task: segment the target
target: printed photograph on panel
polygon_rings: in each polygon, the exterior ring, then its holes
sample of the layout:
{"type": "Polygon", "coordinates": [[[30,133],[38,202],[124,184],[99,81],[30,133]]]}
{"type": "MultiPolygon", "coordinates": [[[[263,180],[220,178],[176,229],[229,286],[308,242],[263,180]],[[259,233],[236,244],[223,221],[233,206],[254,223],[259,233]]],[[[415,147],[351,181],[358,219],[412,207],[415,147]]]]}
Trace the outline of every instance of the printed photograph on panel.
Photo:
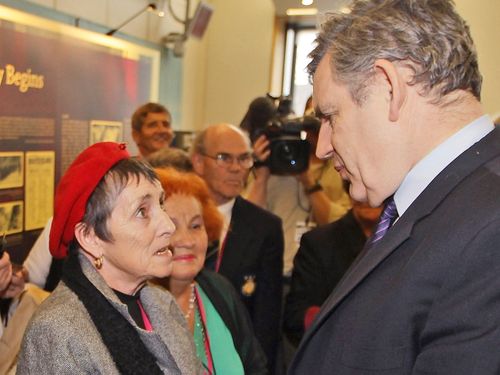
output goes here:
{"type": "Polygon", "coordinates": [[[0,152],[0,189],[4,189],[22,187],[23,183],[24,169],[23,160],[24,152],[0,152]]]}
{"type": "Polygon", "coordinates": [[[24,199],[25,209],[24,230],[27,231],[38,229],[44,227],[49,217],[53,216],[54,195],[55,155],[55,151],[27,151],[25,159],[25,194],[24,199]]]}
{"type": "Polygon", "coordinates": [[[90,122],[90,145],[99,142],[106,142],[110,141],[115,142],[123,142],[123,127],[121,122],[109,121],[100,121],[94,120],[90,122]]]}
{"type": "Polygon", "coordinates": [[[11,202],[4,202],[0,203],[0,234],[6,233],[7,235],[21,232],[23,229],[23,201],[13,201],[11,202]]]}

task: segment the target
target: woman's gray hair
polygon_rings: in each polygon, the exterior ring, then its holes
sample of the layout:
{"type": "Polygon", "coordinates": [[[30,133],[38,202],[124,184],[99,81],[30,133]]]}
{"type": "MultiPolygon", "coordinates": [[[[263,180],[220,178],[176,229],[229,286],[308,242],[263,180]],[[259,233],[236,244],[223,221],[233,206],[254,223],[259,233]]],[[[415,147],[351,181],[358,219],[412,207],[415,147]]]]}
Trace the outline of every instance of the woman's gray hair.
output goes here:
{"type": "Polygon", "coordinates": [[[114,238],[108,229],[107,222],[115,206],[118,196],[125,188],[129,182],[134,181],[138,184],[140,179],[143,178],[152,183],[160,183],[154,170],[147,164],[139,159],[129,158],[117,162],[106,174],[100,181],[87,201],[85,213],[82,222],[85,224],[87,232],[91,227],[99,239],[108,242],[113,242],[114,238]]]}
{"type": "Polygon", "coordinates": [[[316,39],[317,45],[309,56],[312,60],[308,66],[309,75],[313,76],[321,59],[330,53],[330,65],[335,78],[348,85],[354,101],[361,105],[366,95],[366,89],[374,72],[373,67],[376,59],[385,59],[395,62],[399,62],[413,70],[414,74],[410,84],[420,84],[422,95],[432,94],[434,103],[440,104],[444,96],[456,90],[466,90],[480,100],[482,77],[478,69],[477,54],[467,24],[456,12],[452,0],[356,0],[352,6],[350,13],[336,13],[328,14],[328,18],[316,39]]]}

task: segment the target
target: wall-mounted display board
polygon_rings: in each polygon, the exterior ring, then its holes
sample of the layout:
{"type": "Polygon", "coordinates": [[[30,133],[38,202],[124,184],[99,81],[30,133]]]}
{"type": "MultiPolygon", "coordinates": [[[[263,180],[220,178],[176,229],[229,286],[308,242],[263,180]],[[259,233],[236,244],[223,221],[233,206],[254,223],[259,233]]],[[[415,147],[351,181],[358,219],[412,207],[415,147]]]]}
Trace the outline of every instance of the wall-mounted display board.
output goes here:
{"type": "Polygon", "coordinates": [[[53,197],[56,185],[61,176],[78,153],[92,143],[109,140],[131,142],[130,131],[130,117],[136,107],[150,100],[157,100],[158,92],[160,51],[56,22],[5,7],[0,6],[0,236],[7,232],[7,249],[15,261],[20,262],[53,212],[53,197]]]}

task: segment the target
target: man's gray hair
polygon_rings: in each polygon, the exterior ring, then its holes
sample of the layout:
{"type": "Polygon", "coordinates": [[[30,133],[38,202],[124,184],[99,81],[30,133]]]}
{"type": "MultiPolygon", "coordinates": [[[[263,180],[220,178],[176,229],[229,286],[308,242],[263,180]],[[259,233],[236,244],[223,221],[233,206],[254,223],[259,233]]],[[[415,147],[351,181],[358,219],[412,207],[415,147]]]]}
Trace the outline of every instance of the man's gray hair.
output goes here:
{"type": "Polygon", "coordinates": [[[231,124],[225,123],[214,124],[210,125],[199,132],[195,136],[191,145],[189,152],[190,156],[193,156],[195,154],[199,154],[203,155],[206,154],[206,142],[207,134],[210,130],[215,128],[226,127],[241,135],[242,138],[247,144],[250,150],[251,148],[251,142],[249,137],[247,133],[239,128],[231,124]]]}
{"type": "Polygon", "coordinates": [[[206,152],[205,141],[207,132],[207,128],[206,128],[196,133],[196,134],[189,149],[189,153],[191,157],[195,154],[199,154],[203,155],[207,153],[206,152]]]}
{"type": "Polygon", "coordinates": [[[321,59],[327,54],[331,54],[330,60],[331,68],[335,78],[348,85],[353,99],[360,105],[366,95],[366,89],[374,72],[373,68],[375,60],[382,59],[400,63],[413,70],[413,78],[409,84],[420,84],[422,95],[432,94],[434,103],[439,104],[444,96],[456,90],[464,90],[469,92],[479,100],[482,80],[478,67],[477,55],[468,26],[455,10],[453,0],[355,0],[349,13],[330,13],[316,40],[317,45],[309,55],[312,60],[308,66],[309,75],[313,76],[321,59]]]}

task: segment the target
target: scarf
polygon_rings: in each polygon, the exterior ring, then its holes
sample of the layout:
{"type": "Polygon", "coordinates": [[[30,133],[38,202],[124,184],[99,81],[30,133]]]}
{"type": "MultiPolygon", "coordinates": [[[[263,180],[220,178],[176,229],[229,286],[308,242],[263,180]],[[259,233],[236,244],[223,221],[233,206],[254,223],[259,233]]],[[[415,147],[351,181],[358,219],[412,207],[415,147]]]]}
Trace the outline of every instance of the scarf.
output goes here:
{"type": "Polygon", "coordinates": [[[126,320],[96,288],[87,278],[83,272],[78,257],[78,252],[73,250],[68,257],[63,269],[62,281],[76,294],[85,307],[102,338],[103,342],[109,351],[114,362],[117,368],[121,374],[163,374],[157,363],[156,359],[145,346],[140,337],[136,329],[126,320]]]}

